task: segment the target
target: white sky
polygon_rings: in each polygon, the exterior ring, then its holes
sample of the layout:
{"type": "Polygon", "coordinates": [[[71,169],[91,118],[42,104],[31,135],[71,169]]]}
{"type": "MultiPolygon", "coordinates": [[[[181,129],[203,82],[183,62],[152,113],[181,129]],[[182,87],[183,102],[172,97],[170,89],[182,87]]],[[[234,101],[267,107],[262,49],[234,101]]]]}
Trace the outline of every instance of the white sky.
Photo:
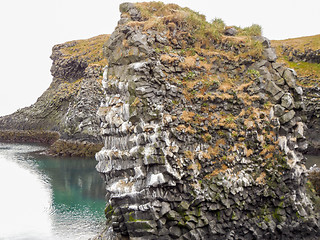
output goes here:
{"type": "MultiPolygon", "coordinates": [[[[50,74],[51,61],[49,57],[53,45],[68,41],[89,38],[101,34],[112,33],[120,16],[118,5],[122,2],[136,2],[140,1],[122,0],[0,0],[0,44],[1,48],[0,55],[0,115],[10,114],[19,108],[31,105],[50,85],[52,78],[50,74]]],[[[208,20],[219,18],[223,19],[226,24],[244,27],[252,25],[253,23],[261,25],[263,29],[263,35],[271,39],[281,39],[320,34],[320,0],[271,0],[265,1],[247,0],[162,0],[166,3],[176,3],[183,7],[187,7],[206,15],[208,20]]]]}

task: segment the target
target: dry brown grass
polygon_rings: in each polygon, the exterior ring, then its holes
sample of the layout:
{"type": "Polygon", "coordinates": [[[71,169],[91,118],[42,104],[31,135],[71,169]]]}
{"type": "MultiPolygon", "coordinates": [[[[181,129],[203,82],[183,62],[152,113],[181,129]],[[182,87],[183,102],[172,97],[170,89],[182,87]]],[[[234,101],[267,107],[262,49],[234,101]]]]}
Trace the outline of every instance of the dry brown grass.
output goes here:
{"type": "Polygon", "coordinates": [[[262,172],[256,180],[257,183],[260,184],[265,184],[266,180],[265,177],[266,179],[266,173],[264,172],[262,172]]]}
{"type": "Polygon", "coordinates": [[[224,100],[229,100],[234,98],[234,96],[227,93],[222,93],[224,94],[216,94],[216,97],[221,99],[224,100]]]}
{"type": "Polygon", "coordinates": [[[198,162],[189,165],[188,168],[190,170],[196,170],[200,171],[201,169],[201,164],[197,161],[198,162]]]}
{"type": "Polygon", "coordinates": [[[244,92],[239,92],[241,93],[237,93],[237,97],[242,100],[245,105],[247,106],[251,106],[253,104],[251,103],[260,99],[260,96],[258,95],[254,95],[250,96],[250,95],[244,92]]]}
{"type": "Polygon", "coordinates": [[[200,67],[204,68],[204,69],[208,72],[211,70],[212,66],[213,65],[206,62],[202,61],[200,63],[200,67]]]}
{"type": "Polygon", "coordinates": [[[233,84],[232,84],[229,82],[223,81],[220,85],[218,89],[219,90],[224,92],[224,93],[233,88],[233,84]]]}
{"type": "Polygon", "coordinates": [[[221,168],[216,168],[213,172],[209,174],[204,177],[205,179],[209,179],[213,177],[219,175],[217,174],[222,173],[227,172],[225,171],[229,168],[224,164],[223,165],[222,163],[221,168]]]}
{"type": "Polygon", "coordinates": [[[246,149],[246,157],[250,157],[253,153],[253,150],[251,149],[246,149]]]}
{"type": "Polygon", "coordinates": [[[264,149],[260,152],[260,156],[261,154],[262,156],[267,154],[268,153],[274,153],[276,148],[275,145],[268,145],[264,147],[264,149]]]}
{"type": "Polygon", "coordinates": [[[186,129],[186,132],[190,134],[195,134],[196,132],[196,130],[189,125],[186,129]]]}
{"type": "Polygon", "coordinates": [[[271,41],[271,42],[274,47],[278,47],[284,45],[290,46],[298,50],[304,51],[305,48],[309,48],[315,50],[320,49],[320,33],[319,35],[309,36],[304,37],[287,39],[283,40],[275,40],[271,41]]]}
{"type": "Polygon", "coordinates": [[[162,54],[160,57],[160,61],[164,63],[170,63],[170,64],[174,62],[179,60],[179,57],[177,56],[171,56],[167,54],[162,54]]]}
{"type": "Polygon", "coordinates": [[[195,156],[194,153],[188,150],[189,151],[185,151],[184,154],[187,159],[195,160],[194,159],[195,156]]]}
{"type": "Polygon", "coordinates": [[[218,139],[216,142],[214,147],[210,146],[209,145],[208,152],[212,157],[215,157],[219,155],[221,151],[221,149],[219,145],[226,145],[225,139],[221,138],[222,139],[218,139]]]}
{"type": "Polygon", "coordinates": [[[71,43],[71,47],[67,47],[61,48],[61,52],[68,58],[72,56],[77,58],[84,59],[89,63],[89,65],[97,64],[100,66],[104,67],[107,63],[107,61],[103,55],[103,44],[107,41],[110,36],[111,35],[101,35],[85,40],[79,40],[68,42],[65,44],[71,43]]]}
{"type": "Polygon", "coordinates": [[[181,116],[180,117],[181,120],[186,122],[190,122],[192,121],[194,116],[195,116],[195,113],[194,112],[184,111],[183,111],[181,116]]]}
{"type": "Polygon", "coordinates": [[[179,63],[180,66],[184,69],[190,69],[188,70],[195,68],[196,68],[196,56],[189,56],[187,57],[186,57],[184,61],[179,63]]]}
{"type": "Polygon", "coordinates": [[[180,132],[185,130],[187,127],[185,125],[181,124],[177,126],[176,130],[180,132]]]}
{"type": "Polygon", "coordinates": [[[205,134],[201,136],[204,142],[207,142],[211,140],[212,138],[212,137],[209,133],[205,133],[205,134]]]}

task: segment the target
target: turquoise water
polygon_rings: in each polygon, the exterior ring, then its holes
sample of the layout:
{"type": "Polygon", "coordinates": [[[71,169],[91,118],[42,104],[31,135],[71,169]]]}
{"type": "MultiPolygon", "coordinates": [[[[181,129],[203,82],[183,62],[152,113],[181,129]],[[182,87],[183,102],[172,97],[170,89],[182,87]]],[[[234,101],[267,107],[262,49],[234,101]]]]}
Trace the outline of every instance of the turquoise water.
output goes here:
{"type": "Polygon", "coordinates": [[[43,146],[20,144],[0,144],[0,240],[38,240],[49,239],[47,240],[87,239],[93,236],[102,230],[105,221],[104,216],[105,201],[104,196],[105,193],[103,181],[95,169],[96,161],[92,159],[60,158],[54,158],[34,153],[36,151],[45,150],[43,146]]]}

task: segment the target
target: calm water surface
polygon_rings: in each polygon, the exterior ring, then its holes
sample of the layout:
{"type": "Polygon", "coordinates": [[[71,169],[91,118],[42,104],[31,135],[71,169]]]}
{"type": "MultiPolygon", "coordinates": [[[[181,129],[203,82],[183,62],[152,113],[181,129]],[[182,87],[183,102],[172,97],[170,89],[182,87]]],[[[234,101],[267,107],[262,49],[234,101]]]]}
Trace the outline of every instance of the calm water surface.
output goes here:
{"type": "Polygon", "coordinates": [[[307,160],[306,161],[306,167],[309,168],[315,164],[320,168],[320,156],[310,155],[306,155],[307,160]]]}
{"type": "Polygon", "coordinates": [[[0,143],[0,239],[3,240],[68,240],[87,239],[92,237],[102,229],[104,224],[104,211],[105,203],[104,196],[105,192],[104,187],[104,183],[95,169],[96,161],[92,159],[55,158],[34,154],[35,151],[39,151],[44,149],[44,147],[34,145],[6,144],[0,143]]]}

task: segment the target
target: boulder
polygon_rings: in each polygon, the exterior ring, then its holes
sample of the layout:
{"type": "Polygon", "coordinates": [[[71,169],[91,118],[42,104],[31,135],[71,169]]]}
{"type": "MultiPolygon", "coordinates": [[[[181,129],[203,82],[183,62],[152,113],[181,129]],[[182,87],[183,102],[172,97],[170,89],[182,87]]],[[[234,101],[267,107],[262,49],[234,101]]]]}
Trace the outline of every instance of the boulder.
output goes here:
{"type": "Polygon", "coordinates": [[[286,123],[293,119],[293,118],[295,115],[295,111],[291,110],[290,111],[285,113],[285,114],[281,116],[280,121],[282,124],[286,123]]]}
{"type": "Polygon", "coordinates": [[[289,87],[294,88],[296,87],[296,77],[297,77],[296,73],[293,69],[289,69],[288,67],[288,69],[284,71],[283,75],[283,79],[284,78],[286,82],[289,87]]]}
{"type": "Polygon", "coordinates": [[[238,32],[235,28],[231,27],[230,28],[226,28],[224,32],[225,35],[229,36],[233,36],[237,35],[237,31],[238,32]]]}

